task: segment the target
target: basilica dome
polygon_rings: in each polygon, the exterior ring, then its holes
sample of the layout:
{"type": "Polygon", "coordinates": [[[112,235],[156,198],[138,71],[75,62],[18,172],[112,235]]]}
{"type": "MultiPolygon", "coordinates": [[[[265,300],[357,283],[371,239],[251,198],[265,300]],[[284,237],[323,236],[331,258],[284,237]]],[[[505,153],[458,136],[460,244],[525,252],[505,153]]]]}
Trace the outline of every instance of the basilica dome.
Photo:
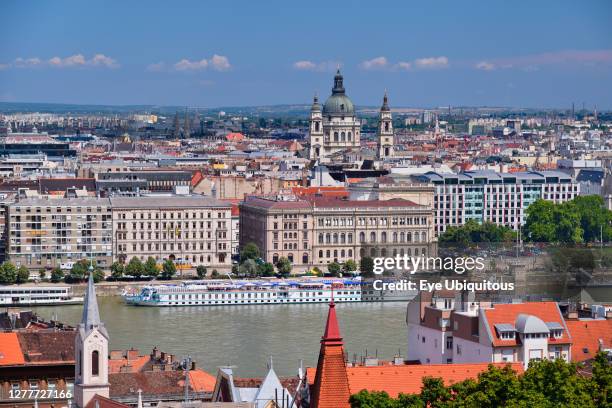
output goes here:
{"type": "Polygon", "coordinates": [[[323,116],[354,116],[354,106],[351,100],[346,96],[344,87],[343,86],[343,77],[338,69],[334,79],[334,86],[332,89],[332,95],[328,98],[323,107],[323,116]]]}

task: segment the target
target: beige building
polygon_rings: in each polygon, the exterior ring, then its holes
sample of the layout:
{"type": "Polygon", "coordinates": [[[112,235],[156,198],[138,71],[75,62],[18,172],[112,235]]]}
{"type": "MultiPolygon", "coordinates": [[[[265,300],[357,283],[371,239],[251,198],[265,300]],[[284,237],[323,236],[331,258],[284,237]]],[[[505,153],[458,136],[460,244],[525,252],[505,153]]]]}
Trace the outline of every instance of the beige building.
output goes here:
{"type": "Polygon", "coordinates": [[[49,198],[28,198],[9,205],[7,218],[8,228],[7,254],[10,261],[19,266],[24,265],[31,269],[51,268],[58,267],[63,263],[75,262],[82,259],[94,259],[102,268],[110,266],[112,258],[112,211],[109,199],[89,198],[54,199],[49,198]]]}
{"type": "Polygon", "coordinates": [[[198,265],[223,267],[231,265],[231,205],[209,197],[199,196],[173,196],[171,197],[127,197],[110,199],[113,211],[113,227],[112,232],[114,241],[113,261],[128,261],[136,255],[143,261],[151,256],[161,262],[165,259],[173,259],[182,268],[190,269],[198,265]]]}
{"type": "Polygon", "coordinates": [[[380,257],[389,257],[397,255],[431,255],[437,251],[436,242],[434,235],[433,212],[430,206],[422,206],[411,201],[398,199],[382,201],[374,200],[365,201],[329,199],[318,197],[306,199],[291,199],[276,197],[249,197],[240,207],[240,243],[241,247],[253,241],[260,249],[265,260],[273,263],[281,257],[286,257],[299,269],[304,269],[312,265],[321,266],[334,262],[343,262],[349,259],[359,260],[365,256],[380,257]]]}

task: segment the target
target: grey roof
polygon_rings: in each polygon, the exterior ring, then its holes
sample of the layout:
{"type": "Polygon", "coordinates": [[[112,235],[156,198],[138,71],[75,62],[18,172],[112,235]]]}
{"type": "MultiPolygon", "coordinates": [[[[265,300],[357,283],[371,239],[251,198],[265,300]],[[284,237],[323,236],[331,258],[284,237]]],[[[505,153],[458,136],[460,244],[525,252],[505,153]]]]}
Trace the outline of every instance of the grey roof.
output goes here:
{"type": "Polygon", "coordinates": [[[544,333],[549,333],[550,331],[547,325],[539,318],[535,316],[526,314],[519,314],[516,320],[515,324],[518,332],[523,334],[544,333]]]}
{"type": "Polygon", "coordinates": [[[17,202],[11,205],[11,207],[27,207],[31,206],[50,207],[88,207],[107,206],[111,204],[108,198],[96,198],[92,197],[80,198],[42,198],[31,198],[21,199],[17,202]]]}
{"type": "Polygon", "coordinates": [[[511,324],[503,323],[498,323],[500,324],[495,324],[494,326],[498,332],[515,332],[516,330],[515,326],[511,324]]]}
{"type": "Polygon", "coordinates": [[[81,337],[84,338],[94,329],[98,329],[108,340],[108,333],[100,318],[92,272],[89,275],[88,283],[81,322],[79,329],[81,332],[81,337]]]}
{"type": "Polygon", "coordinates": [[[546,326],[551,330],[563,330],[563,326],[560,323],[556,322],[545,322],[546,326]]]}
{"type": "Polygon", "coordinates": [[[175,208],[179,209],[188,208],[231,208],[230,204],[218,200],[211,197],[203,196],[173,196],[171,197],[114,197],[110,198],[111,203],[113,208],[134,208],[138,209],[175,208]]]}

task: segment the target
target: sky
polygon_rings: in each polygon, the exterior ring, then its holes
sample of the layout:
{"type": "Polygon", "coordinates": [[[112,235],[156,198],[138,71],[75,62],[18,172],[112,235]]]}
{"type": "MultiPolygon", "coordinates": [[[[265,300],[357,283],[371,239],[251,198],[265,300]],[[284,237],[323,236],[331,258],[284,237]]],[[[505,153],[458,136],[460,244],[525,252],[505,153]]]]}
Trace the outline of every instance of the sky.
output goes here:
{"type": "Polygon", "coordinates": [[[315,92],[324,100],[330,93],[335,69],[340,65],[348,94],[357,105],[379,105],[386,88],[391,106],[414,107],[463,106],[498,106],[548,108],[569,108],[573,102],[579,107],[612,109],[612,1],[519,0],[421,1],[240,1],[140,1],[110,0],[93,2],[5,0],[0,3],[0,101],[123,105],[140,104],[209,107],[310,103],[315,92]]]}

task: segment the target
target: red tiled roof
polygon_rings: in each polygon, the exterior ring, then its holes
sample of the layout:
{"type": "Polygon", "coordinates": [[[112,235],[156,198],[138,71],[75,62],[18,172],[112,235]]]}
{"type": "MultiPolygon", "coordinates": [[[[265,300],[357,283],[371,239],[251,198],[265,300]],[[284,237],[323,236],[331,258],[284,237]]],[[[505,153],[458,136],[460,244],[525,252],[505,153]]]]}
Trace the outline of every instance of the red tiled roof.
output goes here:
{"type": "Polygon", "coordinates": [[[579,362],[594,358],[599,349],[599,340],[603,341],[604,348],[612,348],[612,320],[608,319],[594,320],[566,320],[567,327],[570,333],[572,339],[571,354],[572,361],[579,362]]]}
{"type": "Polygon", "coordinates": [[[487,309],[481,309],[493,337],[492,340],[493,346],[513,346],[517,344],[516,339],[507,340],[503,340],[498,337],[495,328],[495,324],[515,324],[519,314],[526,314],[535,316],[541,319],[544,323],[553,322],[559,323],[564,329],[561,338],[550,338],[549,342],[560,344],[566,344],[572,342],[565,327],[563,316],[555,302],[525,302],[527,303],[507,304],[496,304],[493,308],[487,309]]]}
{"type": "Polygon", "coordinates": [[[102,396],[96,394],[88,403],[85,408],[129,408],[129,406],[121,403],[102,396]]]}
{"type": "Polygon", "coordinates": [[[124,367],[129,366],[130,368],[129,372],[139,372],[150,360],[150,356],[146,355],[147,356],[138,356],[138,358],[130,360],[124,357],[124,358],[114,360],[110,358],[108,362],[109,368],[109,374],[121,372],[121,368],[124,367]]]}
{"type": "Polygon", "coordinates": [[[190,380],[190,384],[192,389],[197,392],[213,392],[215,387],[216,381],[216,377],[200,369],[196,369],[189,372],[190,380]]]}
{"type": "MultiPolygon", "coordinates": [[[[394,365],[347,367],[346,369],[351,394],[356,394],[362,390],[387,392],[391,397],[396,398],[400,393],[407,394],[417,394],[421,392],[423,378],[428,377],[442,378],[447,386],[472,378],[476,378],[478,374],[487,370],[490,363],[474,363],[472,364],[443,364],[421,365],[394,365]]],[[[523,373],[523,364],[519,362],[508,364],[516,373],[523,373]]],[[[307,368],[307,376],[310,382],[316,368],[307,368]]],[[[493,365],[501,368],[507,365],[507,363],[498,363],[493,365]]]]}
{"type": "Polygon", "coordinates": [[[4,366],[19,365],[25,364],[25,360],[18,339],[17,334],[13,332],[7,333],[0,333],[0,366],[4,366]]]}

